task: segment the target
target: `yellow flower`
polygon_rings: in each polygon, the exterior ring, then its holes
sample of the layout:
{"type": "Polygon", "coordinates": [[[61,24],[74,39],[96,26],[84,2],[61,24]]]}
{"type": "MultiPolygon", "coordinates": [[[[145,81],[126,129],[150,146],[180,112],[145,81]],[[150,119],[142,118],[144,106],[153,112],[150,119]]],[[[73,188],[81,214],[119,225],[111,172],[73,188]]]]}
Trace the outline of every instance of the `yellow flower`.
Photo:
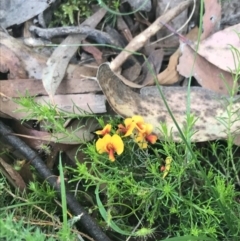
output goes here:
{"type": "Polygon", "coordinates": [[[157,136],[153,134],[152,135],[153,127],[151,124],[144,124],[144,128],[143,126],[142,131],[139,131],[137,137],[135,138],[135,142],[137,142],[137,144],[138,144],[140,148],[145,149],[147,148],[148,144],[149,141],[151,144],[155,144],[157,140],[157,136]]]}
{"type": "Polygon", "coordinates": [[[110,133],[111,129],[112,126],[109,124],[107,124],[103,129],[95,132],[98,136],[99,135],[105,136],[105,135],[110,133]]]}
{"type": "Polygon", "coordinates": [[[124,133],[124,137],[130,136],[133,132],[135,128],[139,129],[139,130],[143,129],[144,121],[142,117],[140,116],[134,116],[131,118],[126,118],[124,121],[124,125],[120,124],[118,126],[118,132],[122,133],[123,135],[124,133]]]}
{"type": "Polygon", "coordinates": [[[126,118],[124,121],[124,126],[123,124],[119,124],[118,127],[118,132],[123,134],[124,136],[125,137],[130,136],[132,133],[135,127],[135,123],[132,120],[132,118],[126,118]]]}
{"type": "Polygon", "coordinates": [[[140,132],[145,132],[146,128],[146,124],[147,126],[146,122],[145,124],[143,118],[140,116],[136,116],[138,115],[134,116],[133,115],[132,119],[136,126],[136,129],[140,132]]]}
{"type": "Polygon", "coordinates": [[[108,134],[105,134],[103,138],[99,138],[96,143],[96,148],[98,152],[98,153],[102,154],[103,153],[108,153],[110,161],[115,161],[115,157],[114,156],[115,152],[119,155],[123,152],[124,148],[124,145],[122,140],[120,136],[116,134],[115,134],[112,136],[108,134]]]}

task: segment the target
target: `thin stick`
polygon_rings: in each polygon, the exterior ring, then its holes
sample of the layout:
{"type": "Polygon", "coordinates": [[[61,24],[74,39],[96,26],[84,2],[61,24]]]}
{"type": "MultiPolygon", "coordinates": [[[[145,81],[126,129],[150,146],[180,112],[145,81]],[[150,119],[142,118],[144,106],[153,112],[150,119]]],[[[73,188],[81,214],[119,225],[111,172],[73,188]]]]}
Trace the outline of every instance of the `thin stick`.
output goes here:
{"type": "Polygon", "coordinates": [[[188,6],[194,1],[190,0],[188,0],[179,4],[177,7],[173,8],[167,12],[163,15],[156,19],[154,23],[153,23],[145,30],[133,39],[117,57],[111,62],[110,67],[115,73],[118,69],[129,56],[134,52],[144,46],[144,45],[150,37],[156,34],[163,26],[161,22],[167,23],[168,22],[178,15],[183,11],[188,8],[188,6]]]}

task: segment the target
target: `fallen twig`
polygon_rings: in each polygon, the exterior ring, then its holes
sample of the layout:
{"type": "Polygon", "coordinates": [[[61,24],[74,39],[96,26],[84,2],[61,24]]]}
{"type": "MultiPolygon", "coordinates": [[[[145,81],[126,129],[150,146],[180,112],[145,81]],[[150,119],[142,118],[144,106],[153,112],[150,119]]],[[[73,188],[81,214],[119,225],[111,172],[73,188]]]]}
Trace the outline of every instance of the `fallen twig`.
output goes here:
{"type": "MultiPolygon", "coordinates": [[[[74,34],[78,34],[85,35],[89,37],[98,43],[103,44],[117,45],[115,40],[108,34],[107,33],[93,28],[94,27],[82,26],[72,26],[66,27],[48,28],[46,29],[34,26],[30,26],[30,31],[35,33],[36,34],[40,37],[46,39],[50,39],[54,37],[70,35],[74,34]]],[[[76,46],[78,47],[80,43],[75,42],[76,46]]]]}
{"type": "Polygon", "coordinates": [[[168,11],[163,15],[156,19],[154,23],[153,23],[145,30],[134,38],[117,57],[111,62],[110,67],[112,71],[116,72],[118,69],[129,56],[135,51],[139,49],[144,46],[144,45],[150,37],[157,33],[163,26],[161,23],[161,21],[166,23],[173,19],[175,17],[187,8],[193,1],[192,0],[188,0],[181,3],[176,7],[168,11]]]}

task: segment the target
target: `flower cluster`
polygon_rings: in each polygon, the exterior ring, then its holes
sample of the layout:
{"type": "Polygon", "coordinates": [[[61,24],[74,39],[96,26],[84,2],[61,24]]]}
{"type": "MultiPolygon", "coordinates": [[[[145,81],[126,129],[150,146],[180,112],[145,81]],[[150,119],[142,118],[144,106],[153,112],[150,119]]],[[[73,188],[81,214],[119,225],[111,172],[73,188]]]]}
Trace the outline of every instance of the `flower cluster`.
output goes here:
{"type": "Polygon", "coordinates": [[[131,136],[136,143],[137,143],[139,147],[143,149],[147,148],[149,143],[154,144],[157,139],[156,135],[152,134],[153,128],[152,124],[145,123],[141,116],[134,116],[131,118],[127,118],[124,120],[124,124],[119,124],[116,133],[111,136],[111,132],[112,126],[108,124],[101,130],[94,132],[98,135],[104,136],[98,139],[96,143],[96,148],[99,154],[108,153],[110,161],[115,161],[115,157],[114,155],[116,152],[119,156],[124,150],[124,144],[122,138],[126,137],[131,136]]]}

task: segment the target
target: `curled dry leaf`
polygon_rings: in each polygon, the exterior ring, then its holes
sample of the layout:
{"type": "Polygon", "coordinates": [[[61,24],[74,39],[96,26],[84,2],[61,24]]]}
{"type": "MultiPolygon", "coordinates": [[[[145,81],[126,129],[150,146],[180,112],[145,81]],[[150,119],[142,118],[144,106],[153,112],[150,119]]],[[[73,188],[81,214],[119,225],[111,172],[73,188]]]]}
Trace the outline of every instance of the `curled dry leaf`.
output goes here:
{"type": "Polygon", "coordinates": [[[179,49],[172,54],[169,60],[169,62],[167,68],[159,74],[158,73],[157,77],[159,84],[164,85],[170,85],[175,83],[179,80],[180,76],[176,69],[178,62],[180,54],[181,53],[179,49]]]}
{"type": "Polygon", "coordinates": [[[122,75],[117,73],[114,73],[124,84],[130,87],[135,88],[141,88],[148,85],[152,85],[155,83],[154,78],[156,74],[159,70],[161,66],[159,65],[161,65],[164,54],[163,50],[159,49],[154,51],[151,58],[147,61],[144,63],[143,70],[143,76],[136,79],[136,83],[129,80],[122,75]]]}
{"type": "Polygon", "coordinates": [[[128,25],[127,25],[122,17],[123,16],[118,16],[117,19],[117,27],[118,29],[125,38],[128,41],[126,42],[130,42],[133,38],[131,31],[129,29],[128,25]]]}

